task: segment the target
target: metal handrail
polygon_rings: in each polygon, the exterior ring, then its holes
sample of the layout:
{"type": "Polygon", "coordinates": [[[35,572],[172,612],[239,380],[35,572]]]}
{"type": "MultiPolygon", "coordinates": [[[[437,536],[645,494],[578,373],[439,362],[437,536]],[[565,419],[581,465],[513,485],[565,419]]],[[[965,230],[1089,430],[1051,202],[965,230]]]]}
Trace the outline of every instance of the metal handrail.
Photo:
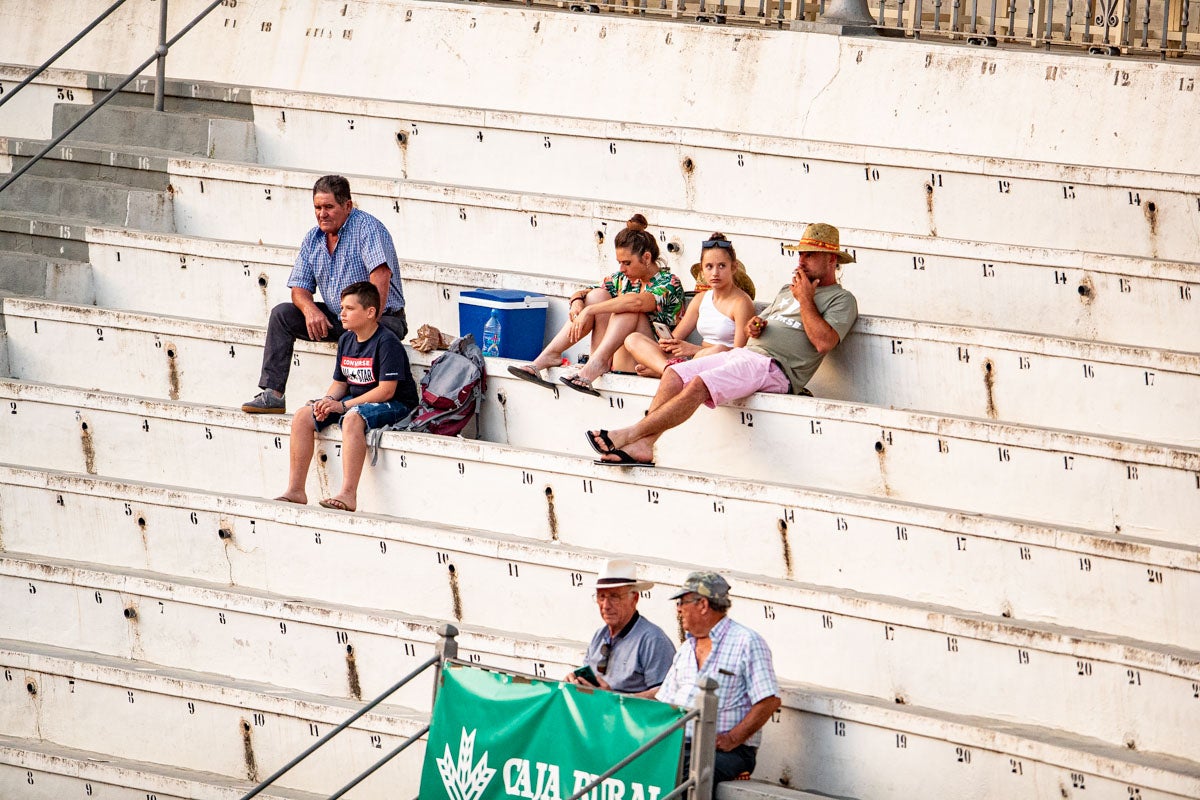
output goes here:
{"type": "MultiPolygon", "coordinates": [[[[242,796],[241,800],[249,800],[257,795],[349,726],[381,703],[399,689],[424,672],[427,668],[457,657],[457,627],[447,624],[440,627],[436,653],[384,692],[349,717],[316,742],[256,786],[249,792],[242,796]]],[[[331,796],[330,800],[336,800],[424,735],[430,727],[426,724],[423,728],[358,776],[350,783],[331,796]]],[[[436,699],[437,679],[435,675],[433,692],[436,699]]]]}
{"type": "Polygon", "coordinates": [[[123,4],[127,0],[117,0],[110,7],[98,16],[52,56],[18,84],[12,91],[5,95],[0,97],[0,108],[53,64],[59,58],[82,39],[123,4]]]}
{"type": "MultiPolygon", "coordinates": [[[[114,97],[154,62],[158,60],[160,68],[156,86],[156,110],[162,110],[159,106],[163,89],[164,77],[162,70],[166,55],[170,48],[215,9],[225,0],[213,0],[208,6],[170,39],[159,44],[154,53],[131,72],[113,89],[97,102],[78,120],[55,138],[18,170],[8,177],[0,186],[0,193],[31,168],[114,97]]],[[[166,2],[163,0],[160,17],[160,34],[165,34],[165,12],[166,2]]]]}

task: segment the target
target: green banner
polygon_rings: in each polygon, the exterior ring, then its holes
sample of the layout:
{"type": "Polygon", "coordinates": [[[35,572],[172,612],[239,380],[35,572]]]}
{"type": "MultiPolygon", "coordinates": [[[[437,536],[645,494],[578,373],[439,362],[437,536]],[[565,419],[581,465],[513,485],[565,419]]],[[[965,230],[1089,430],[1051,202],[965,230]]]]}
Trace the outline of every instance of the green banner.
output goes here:
{"type": "MultiPolygon", "coordinates": [[[[683,716],[687,711],[667,704],[598,690],[591,691],[555,681],[533,680],[461,665],[445,664],[432,718],[421,781],[420,800],[488,800],[517,797],[533,800],[564,800],[683,716]]],[[[657,800],[675,787],[683,739],[681,728],[587,795],[588,800],[657,800]]]]}

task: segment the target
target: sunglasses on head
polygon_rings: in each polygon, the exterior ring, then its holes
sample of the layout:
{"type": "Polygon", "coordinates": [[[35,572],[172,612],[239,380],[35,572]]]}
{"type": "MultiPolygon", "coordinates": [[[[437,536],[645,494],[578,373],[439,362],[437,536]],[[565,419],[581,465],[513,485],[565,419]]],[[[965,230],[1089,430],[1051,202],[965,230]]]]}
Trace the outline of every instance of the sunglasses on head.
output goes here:
{"type": "Polygon", "coordinates": [[[732,242],[728,240],[709,239],[702,242],[702,250],[710,249],[714,247],[727,250],[732,250],[732,242]]]}

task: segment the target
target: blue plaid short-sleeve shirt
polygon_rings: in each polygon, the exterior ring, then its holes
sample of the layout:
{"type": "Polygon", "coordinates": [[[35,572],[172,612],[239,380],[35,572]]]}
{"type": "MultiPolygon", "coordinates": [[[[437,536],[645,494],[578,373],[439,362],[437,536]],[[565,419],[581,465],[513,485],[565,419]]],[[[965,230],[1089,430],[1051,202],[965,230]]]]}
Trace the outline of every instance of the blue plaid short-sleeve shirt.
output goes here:
{"type": "MultiPolygon", "coordinates": [[[[718,708],[717,733],[728,732],[743,719],[754,704],[779,693],[771,652],[761,635],[725,616],[710,632],[712,650],[702,669],[697,668],[694,637],[690,635],[676,653],[673,663],[658,691],[656,700],[690,708],[699,690],[695,683],[699,677],[711,677],[717,681],[718,708]]],[[[754,733],[745,743],[757,747],[761,741],[761,730],[754,733]]]]}
{"type": "Polygon", "coordinates": [[[326,305],[335,315],[340,313],[340,295],[345,287],[355,282],[369,280],[370,273],[382,264],[387,264],[391,272],[390,285],[384,311],[395,311],[404,307],[404,298],[397,256],[391,235],[379,219],[354,207],[339,232],[339,240],[333,254],[329,254],[325,241],[325,234],[316,226],[305,236],[287,284],[291,288],[301,288],[318,293],[326,305]]]}

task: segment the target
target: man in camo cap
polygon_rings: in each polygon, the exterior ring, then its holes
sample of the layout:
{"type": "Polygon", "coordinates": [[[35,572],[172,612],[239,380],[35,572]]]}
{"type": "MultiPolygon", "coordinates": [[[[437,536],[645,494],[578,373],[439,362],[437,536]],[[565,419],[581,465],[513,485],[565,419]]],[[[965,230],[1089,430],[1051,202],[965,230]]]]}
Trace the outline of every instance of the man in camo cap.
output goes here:
{"type": "MultiPolygon", "coordinates": [[[[699,677],[711,677],[717,681],[718,707],[714,783],[733,779],[753,771],[763,726],[781,705],[770,649],[760,635],[728,617],[730,585],[722,576],[714,572],[692,572],[672,598],[676,600],[677,612],[688,638],[676,653],[670,669],[654,696],[661,701],[691,708],[698,689],[696,682],[699,677]]],[[[690,759],[690,730],[684,751],[690,759]]]]}

